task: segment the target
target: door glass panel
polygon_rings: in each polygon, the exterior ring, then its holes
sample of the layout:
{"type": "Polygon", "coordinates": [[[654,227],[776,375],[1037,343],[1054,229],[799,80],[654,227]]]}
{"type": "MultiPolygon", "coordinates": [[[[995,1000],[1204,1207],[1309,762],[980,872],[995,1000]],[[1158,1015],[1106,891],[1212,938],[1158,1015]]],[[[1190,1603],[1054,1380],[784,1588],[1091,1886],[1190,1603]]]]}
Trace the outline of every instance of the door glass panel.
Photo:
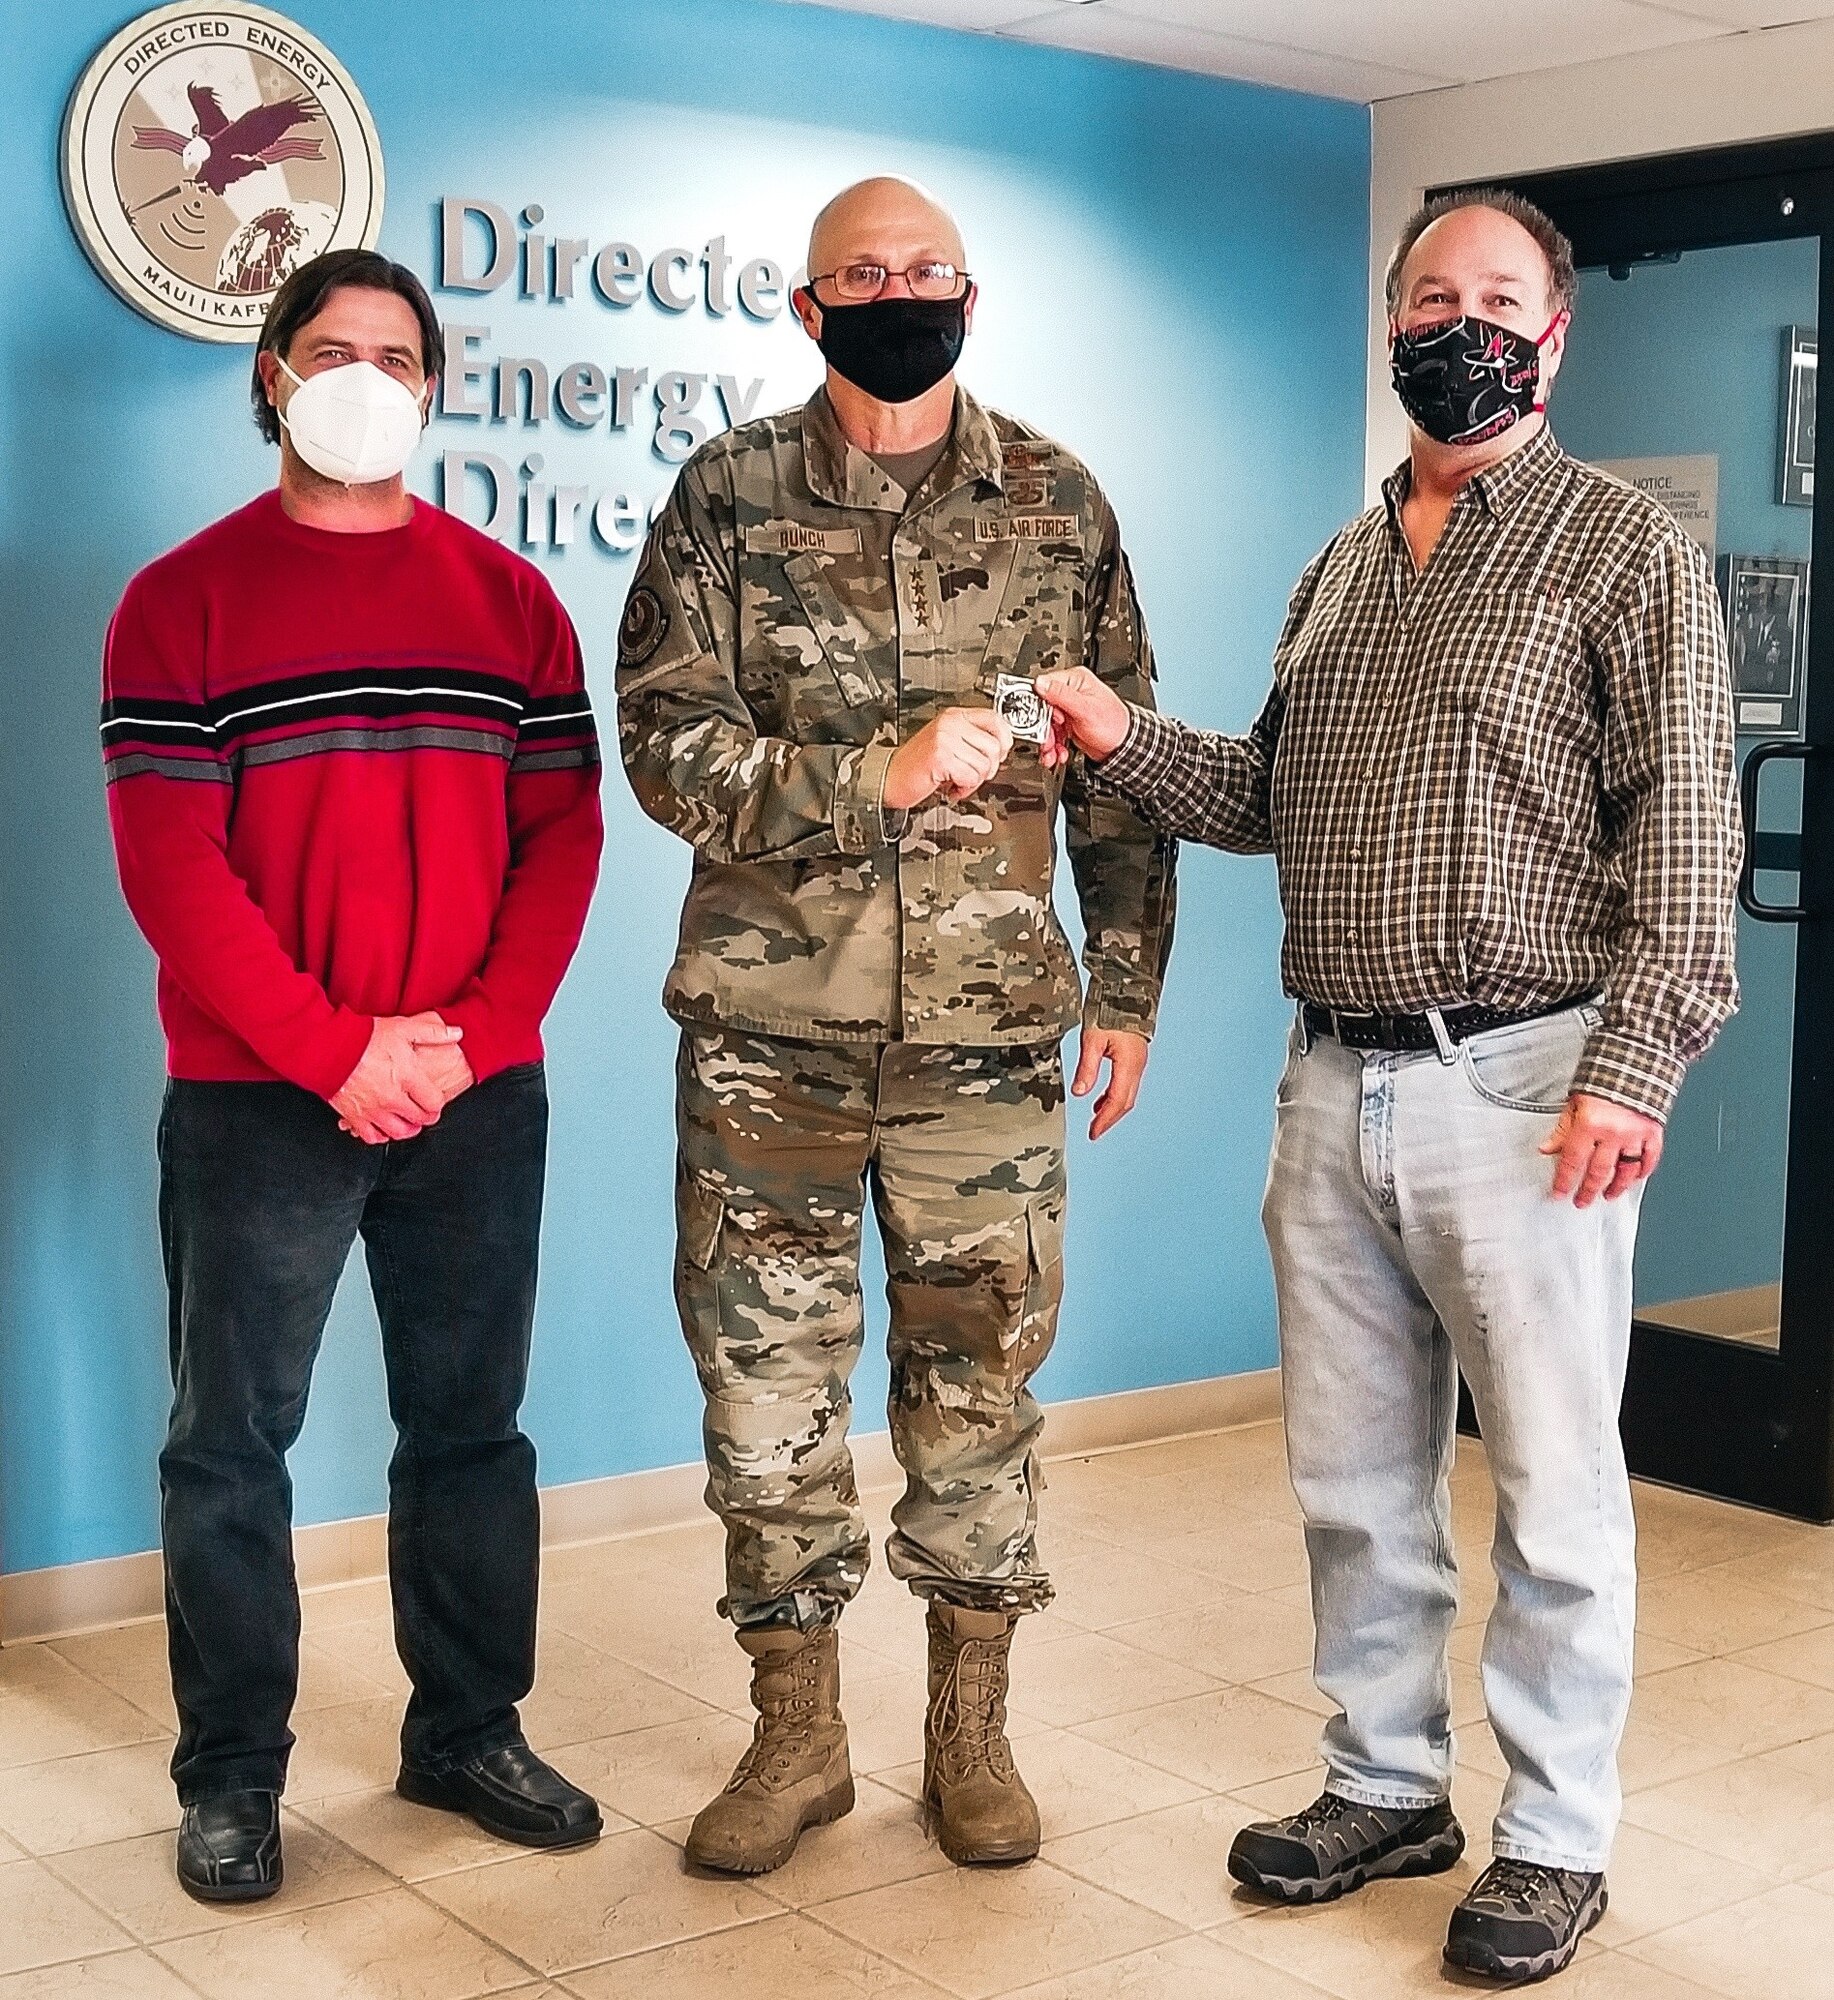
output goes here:
{"type": "MultiPolygon", "coordinates": [[[[1555,428],[1565,448],[1647,486],[1713,554],[1730,636],[1741,765],[1756,743],[1800,735],[1806,667],[1808,571],[1813,513],[1814,348],[1819,258],[1818,238],[1711,249],[1583,272],[1565,364],[1551,402],[1555,428]]],[[[1663,1161],[1645,1196],[1636,1266],[1636,1307],[1640,1320],[1773,1348],[1778,1344],[1796,967],[1796,929],[1738,914],[1741,1009],[1688,1078],[1670,1124],[1663,1161]]],[[[1801,767],[1778,759],[1763,772],[1756,891],[1769,904],[1796,902],[1801,767]]]]}

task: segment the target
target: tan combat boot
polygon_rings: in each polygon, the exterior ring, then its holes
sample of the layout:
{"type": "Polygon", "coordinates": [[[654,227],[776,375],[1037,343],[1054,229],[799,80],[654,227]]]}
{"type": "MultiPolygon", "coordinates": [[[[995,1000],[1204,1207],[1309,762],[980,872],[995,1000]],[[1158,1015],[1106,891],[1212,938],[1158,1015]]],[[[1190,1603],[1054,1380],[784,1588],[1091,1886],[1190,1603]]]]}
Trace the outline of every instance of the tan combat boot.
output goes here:
{"type": "Polygon", "coordinates": [[[753,1659],[752,1701],[759,1714],[752,1742],[727,1785],[696,1817],[685,1845],[688,1858],[700,1867],[727,1873],[754,1874],[776,1869],[790,1858],[805,1827],[828,1823],[851,1811],[855,1801],[846,1730],[839,1708],[838,1632],[831,1626],[806,1635],[793,1628],[773,1627],[738,1632],[739,1643],[753,1659]]]}
{"type": "Polygon", "coordinates": [[[1037,1806],[1017,1770],[1005,1735],[1008,1658],[1015,1618],[1007,1612],[972,1610],[932,1598],[929,1607],[929,1710],[927,1719],[924,1800],[942,1848],[952,1861],[965,1865],[1029,1860],[1039,1852],[1040,1824],[1037,1806]]]}

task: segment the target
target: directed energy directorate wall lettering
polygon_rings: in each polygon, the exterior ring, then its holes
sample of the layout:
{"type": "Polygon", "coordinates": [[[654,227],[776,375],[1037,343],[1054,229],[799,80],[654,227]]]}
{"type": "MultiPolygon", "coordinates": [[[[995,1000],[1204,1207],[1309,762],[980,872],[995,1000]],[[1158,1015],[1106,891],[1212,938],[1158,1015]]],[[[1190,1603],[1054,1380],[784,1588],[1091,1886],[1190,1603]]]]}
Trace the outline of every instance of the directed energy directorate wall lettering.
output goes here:
{"type": "MultiPolygon", "coordinates": [[[[506,289],[518,300],[585,301],[620,312],[647,307],[675,317],[697,310],[738,327],[763,325],[779,317],[805,273],[768,256],[739,257],[718,234],[698,246],[666,245],[647,253],[634,243],[549,234],[542,205],[528,203],[517,215],[482,197],[446,196],[440,203],[437,289],[483,297],[506,289]]],[[[649,431],[652,454],[669,467],[684,462],[714,429],[743,422],[758,412],[764,377],[669,368],[652,377],[649,368],[491,351],[491,325],[446,317],[447,364],[435,415],[441,423],[512,423],[531,430],[553,421],[564,433],[649,431]]],[[[544,478],[545,454],[530,451],[514,463],[497,451],[465,447],[441,452],[441,503],[498,539],[538,552],[592,542],[613,555],[636,549],[668,490],[649,496],[544,478]]]]}

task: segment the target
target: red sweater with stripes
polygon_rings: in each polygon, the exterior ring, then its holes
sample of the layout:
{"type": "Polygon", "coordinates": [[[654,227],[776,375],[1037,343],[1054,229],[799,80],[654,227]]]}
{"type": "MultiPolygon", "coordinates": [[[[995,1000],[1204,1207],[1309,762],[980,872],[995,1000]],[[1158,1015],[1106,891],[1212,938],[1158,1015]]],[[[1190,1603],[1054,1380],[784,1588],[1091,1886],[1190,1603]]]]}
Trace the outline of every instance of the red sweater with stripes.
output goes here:
{"type": "Polygon", "coordinates": [[[159,958],[159,1007],[175,1078],[291,1082],[330,1098],[361,1058],[375,1017],[434,1009],[464,1030],[463,1050],[477,1079],[543,1054],[539,1027],[580,938],[601,849],[597,743],[575,632],[549,585],[534,567],[444,511],[417,500],[409,525],[374,533],[334,533],[295,522],[271,491],[151,564],[130,582],[105,642],[102,736],[112,828],[125,899],[159,958]]]}

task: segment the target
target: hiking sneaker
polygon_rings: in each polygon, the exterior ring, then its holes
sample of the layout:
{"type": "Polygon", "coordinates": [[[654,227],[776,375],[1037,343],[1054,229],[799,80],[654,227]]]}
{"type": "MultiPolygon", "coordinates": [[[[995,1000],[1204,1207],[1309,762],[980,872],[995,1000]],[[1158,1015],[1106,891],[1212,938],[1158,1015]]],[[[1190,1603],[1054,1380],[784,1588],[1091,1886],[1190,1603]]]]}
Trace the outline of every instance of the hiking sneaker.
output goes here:
{"type": "Polygon", "coordinates": [[[1600,1921],[1609,1901],[1603,1873],[1584,1873],[1500,1858],[1490,1863],[1452,1914],[1444,1954],[1447,1963],[1484,1976],[1516,1982],[1535,1982],[1561,1970],[1571,1961],[1584,1934],[1600,1921]]]}
{"type": "Polygon", "coordinates": [[[1377,1878],[1434,1874],[1452,1867],[1464,1850],[1465,1837],[1447,1800],[1422,1808],[1385,1808],[1360,1804],[1326,1790],[1313,1804],[1281,1820],[1252,1824],[1238,1832],[1228,1858],[1228,1872],[1235,1880],[1284,1902],[1305,1905],[1333,1900],[1377,1878]]]}

